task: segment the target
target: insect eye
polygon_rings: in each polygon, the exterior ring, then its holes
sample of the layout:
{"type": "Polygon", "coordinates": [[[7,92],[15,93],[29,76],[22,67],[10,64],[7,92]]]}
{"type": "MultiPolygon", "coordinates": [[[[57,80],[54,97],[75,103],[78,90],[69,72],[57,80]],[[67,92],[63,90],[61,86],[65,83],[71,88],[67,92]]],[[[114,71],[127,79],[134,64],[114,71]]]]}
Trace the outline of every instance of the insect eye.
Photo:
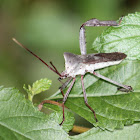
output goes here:
{"type": "Polygon", "coordinates": [[[60,77],[57,79],[60,81],[63,79],[60,77]]]}

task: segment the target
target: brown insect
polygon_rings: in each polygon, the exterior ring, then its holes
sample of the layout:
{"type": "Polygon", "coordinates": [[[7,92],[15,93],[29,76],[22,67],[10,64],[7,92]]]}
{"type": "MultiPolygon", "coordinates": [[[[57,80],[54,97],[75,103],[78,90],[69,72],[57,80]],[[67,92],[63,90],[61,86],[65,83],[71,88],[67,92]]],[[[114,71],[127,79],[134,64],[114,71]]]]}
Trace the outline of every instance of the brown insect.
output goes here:
{"type": "Polygon", "coordinates": [[[75,82],[75,80],[77,75],[81,75],[81,82],[84,96],[84,100],[87,107],[93,112],[96,122],[98,121],[96,117],[95,111],[92,109],[88,103],[86,92],[84,85],[84,81],[83,80],[85,73],[89,72],[90,73],[96,76],[113,84],[118,86],[119,87],[118,89],[122,91],[127,92],[132,91],[132,87],[130,86],[125,85],[121,84],[95,72],[95,70],[110,66],[119,64],[122,60],[126,58],[126,54],[119,52],[107,53],[87,54],[86,47],[85,28],[85,26],[119,26],[120,23],[122,18],[118,24],[116,21],[100,21],[96,19],[92,19],[87,21],[80,27],[80,30],[79,39],[81,55],[78,55],[66,52],[64,53],[65,65],[65,71],[64,71],[61,73],[59,73],[55,66],[54,66],[52,62],[50,62],[51,66],[49,65],[45,62],[39,57],[27,48],[20,43],[14,38],[13,39],[16,43],[28,51],[37,58],[44,63],[47,67],[58,75],[59,75],[59,79],[60,81],[63,79],[68,78],[68,79],[60,88],[61,91],[63,96],[63,104],[62,102],[63,110],[63,120],[60,125],[62,125],[65,119],[64,110],[64,105],[71,90],[75,82]],[[71,81],[71,83],[64,96],[63,89],[70,83],[71,81]]]}

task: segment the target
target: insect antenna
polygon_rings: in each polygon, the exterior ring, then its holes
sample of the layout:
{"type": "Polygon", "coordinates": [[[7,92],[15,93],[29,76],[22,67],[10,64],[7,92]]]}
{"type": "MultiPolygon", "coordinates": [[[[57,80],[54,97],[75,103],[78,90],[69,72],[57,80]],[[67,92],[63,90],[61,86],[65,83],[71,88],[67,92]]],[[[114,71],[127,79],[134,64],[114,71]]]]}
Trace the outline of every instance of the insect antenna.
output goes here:
{"type": "Polygon", "coordinates": [[[61,75],[58,71],[57,69],[51,61],[50,62],[50,63],[57,73],[59,75],[61,75]]]}
{"type": "Polygon", "coordinates": [[[57,74],[61,77],[61,75],[54,66],[55,65],[51,64],[53,67],[54,68],[51,67],[44,61],[38,56],[27,48],[14,38],[12,38],[13,41],[20,46],[25,49],[37,58],[43,63],[51,70],[57,74]]]}

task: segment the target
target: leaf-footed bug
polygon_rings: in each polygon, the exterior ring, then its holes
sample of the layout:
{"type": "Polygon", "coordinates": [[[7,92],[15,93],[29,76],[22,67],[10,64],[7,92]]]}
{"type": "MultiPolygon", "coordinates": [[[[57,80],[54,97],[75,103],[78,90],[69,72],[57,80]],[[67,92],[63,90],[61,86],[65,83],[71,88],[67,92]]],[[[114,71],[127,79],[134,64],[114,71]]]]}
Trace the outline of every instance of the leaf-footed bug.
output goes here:
{"type": "Polygon", "coordinates": [[[121,22],[122,18],[121,18],[118,24],[116,21],[100,21],[96,19],[92,19],[87,21],[81,25],[80,29],[79,38],[80,47],[81,55],[78,55],[66,52],[64,53],[65,65],[65,71],[64,71],[61,73],[59,73],[55,66],[54,66],[52,62],[50,62],[51,66],[49,65],[45,62],[39,57],[27,48],[24,46],[14,38],[13,37],[13,41],[17,43],[18,45],[22,47],[28,51],[37,58],[45,64],[48,68],[54,72],[59,75],[59,81],[61,81],[63,79],[68,78],[68,79],[65,83],[64,82],[60,88],[61,92],[63,96],[63,100],[62,104],[63,110],[63,120],[60,125],[62,125],[65,119],[64,110],[64,105],[71,90],[75,82],[76,77],[77,75],[81,75],[81,80],[82,88],[84,96],[84,100],[87,107],[93,112],[96,122],[98,121],[96,117],[95,111],[92,109],[88,103],[86,92],[84,85],[84,81],[83,80],[85,73],[89,72],[98,77],[115,85],[117,85],[119,90],[126,92],[132,91],[132,87],[130,86],[125,85],[121,84],[95,72],[95,70],[110,66],[119,64],[122,60],[126,58],[126,54],[119,52],[107,53],[87,54],[86,47],[85,28],[85,26],[119,26],[121,22]],[[71,83],[64,96],[63,89],[70,83],[71,81],[71,83]]]}

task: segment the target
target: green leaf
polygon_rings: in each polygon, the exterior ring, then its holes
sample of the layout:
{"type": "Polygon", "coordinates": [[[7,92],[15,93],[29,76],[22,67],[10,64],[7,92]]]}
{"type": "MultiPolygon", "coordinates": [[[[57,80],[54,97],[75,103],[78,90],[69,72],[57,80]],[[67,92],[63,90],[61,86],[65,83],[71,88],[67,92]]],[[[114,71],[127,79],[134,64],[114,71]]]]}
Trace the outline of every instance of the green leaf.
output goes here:
{"type": "MultiPolygon", "coordinates": [[[[73,128],[74,120],[75,120],[74,117],[73,113],[69,112],[65,110],[65,120],[62,126],[63,129],[67,132],[68,132],[73,128]]],[[[63,112],[61,111],[57,112],[55,112],[50,114],[50,118],[56,119],[55,120],[59,125],[62,121],[63,117],[63,112]]]]}
{"type": "MultiPolygon", "coordinates": [[[[56,106],[57,105],[48,104],[44,104],[44,107],[48,108],[52,110],[53,110],[53,114],[52,112],[49,116],[51,120],[52,118],[59,124],[62,122],[63,118],[63,114],[62,107],[56,106]]],[[[65,108],[65,120],[62,126],[63,129],[67,132],[68,132],[73,128],[74,120],[75,122],[74,116],[72,112],[69,112],[69,110],[65,108]]]]}
{"type": "Polygon", "coordinates": [[[135,125],[125,127],[122,131],[122,128],[121,130],[117,130],[113,132],[107,131],[102,130],[98,128],[93,128],[90,130],[86,132],[79,135],[70,137],[71,139],[72,140],[138,140],[140,137],[140,124],[133,124],[135,125]]]}
{"type": "MultiPolygon", "coordinates": [[[[85,74],[84,82],[87,94],[88,100],[89,105],[95,110],[98,121],[96,124],[93,114],[89,109],[84,103],[83,94],[81,84],[81,80],[78,76],[74,86],[71,91],[67,101],[65,105],[70,109],[81,116],[87,120],[95,126],[99,126],[103,129],[107,129],[112,131],[115,129],[122,128],[126,125],[132,124],[140,120],[140,101],[139,103],[140,97],[140,61],[138,60],[140,55],[140,49],[136,48],[139,46],[140,48],[140,42],[135,45],[133,39],[135,38],[137,43],[140,39],[136,39],[135,36],[139,37],[140,31],[139,25],[140,21],[140,13],[134,13],[136,14],[131,14],[123,18],[121,25],[117,27],[111,27],[104,31],[102,35],[98,39],[98,45],[96,38],[95,43],[98,47],[98,51],[107,52],[118,51],[126,53],[128,56],[129,60],[124,60],[121,64],[113,66],[108,67],[97,71],[97,72],[106,77],[113,80],[123,84],[128,85],[133,87],[134,91],[129,93],[123,92],[118,91],[116,86],[110,83],[96,77],[91,74],[85,74]],[[104,41],[109,42],[115,42],[114,47],[109,47],[111,43],[104,43],[104,41]],[[131,36],[128,40],[127,36],[124,44],[123,43],[123,38],[125,35],[131,36]],[[120,39],[115,40],[119,35],[120,39]],[[137,49],[137,53],[135,56],[134,53],[137,49]],[[129,26],[124,23],[129,22],[129,26]],[[130,50],[130,46],[134,46],[130,50]],[[122,30],[127,28],[127,35],[126,30],[122,30]],[[131,37],[132,33],[134,37],[131,37]],[[123,35],[120,37],[121,33],[123,35]],[[131,31],[130,29],[131,26],[131,31]]],[[[63,98],[59,91],[49,98],[52,99],[63,98]]],[[[67,88],[64,92],[66,92],[67,88]]],[[[96,49],[97,51],[97,46],[96,49]]]]}
{"type": "Polygon", "coordinates": [[[37,81],[33,83],[32,90],[32,91],[34,94],[38,94],[49,89],[51,85],[52,81],[47,79],[48,78],[44,78],[44,79],[37,80],[37,81]]]}
{"type": "MultiPolygon", "coordinates": [[[[86,75],[84,80],[89,104],[95,111],[97,116],[98,122],[96,124],[93,114],[84,103],[83,95],[81,85],[80,78],[77,78],[77,80],[71,92],[65,105],[70,109],[84,118],[96,126],[98,126],[104,129],[114,130],[116,128],[122,128],[125,126],[123,125],[128,125],[132,124],[136,121],[140,121],[140,101],[139,103],[140,95],[140,72],[139,74],[140,68],[140,61],[124,61],[124,62],[117,66],[108,67],[108,68],[97,71],[99,72],[103,75],[111,79],[133,87],[134,91],[134,92],[129,93],[117,91],[117,87],[107,82],[97,78],[89,74],[86,75]]],[[[50,97],[54,99],[57,98],[61,98],[62,96],[57,92],[54,96],[50,97]]]]}
{"type": "Polygon", "coordinates": [[[121,26],[118,26],[110,27],[103,32],[99,37],[97,37],[93,44],[93,49],[99,52],[123,52],[127,54],[128,55],[127,59],[134,60],[138,59],[139,61],[140,59],[140,13],[136,13],[134,14],[130,14],[127,16],[123,17],[123,19],[120,25],[121,26]]]}
{"type": "Polygon", "coordinates": [[[28,98],[31,102],[33,97],[33,96],[47,90],[50,88],[52,81],[47,79],[48,78],[44,78],[44,79],[37,80],[37,81],[33,83],[32,88],[29,84],[27,89],[25,85],[24,83],[23,89],[28,93],[28,98]]]}
{"type": "Polygon", "coordinates": [[[13,140],[17,139],[24,140],[34,139],[35,140],[55,140],[53,139],[67,140],[69,139],[67,134],[66,133],[58,123],[56,123],[54,119],[50,119],[49,116],[47,116],[41,112],[40,112],[32,105],[33,104],[24,98],[24,97],[17,89],[13,88],[4,88],[0,87],[0,139],[13,140]]]}

